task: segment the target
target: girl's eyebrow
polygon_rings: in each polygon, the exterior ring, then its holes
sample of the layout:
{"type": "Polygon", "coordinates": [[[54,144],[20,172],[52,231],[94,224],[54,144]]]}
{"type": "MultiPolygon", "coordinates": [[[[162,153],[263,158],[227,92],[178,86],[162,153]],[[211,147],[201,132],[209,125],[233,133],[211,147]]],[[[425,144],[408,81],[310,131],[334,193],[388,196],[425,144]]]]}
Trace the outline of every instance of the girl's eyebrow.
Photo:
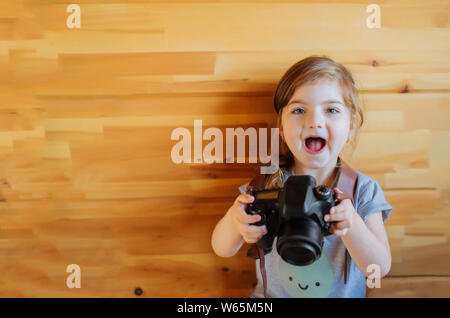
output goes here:
{"type": "MultiPolygon", "coordinates": [[[[341,105],[344,106],[342,102],[338,100],[328,99],[330,100],[326,100],[321,104],[327,104],[336,103],[341,105]]],[[[291,104],[297,103],[298,104],[303,104],[307,105],[309,104],[301,99],[297,99],[289,102],[287,106],[291,104]]]]}

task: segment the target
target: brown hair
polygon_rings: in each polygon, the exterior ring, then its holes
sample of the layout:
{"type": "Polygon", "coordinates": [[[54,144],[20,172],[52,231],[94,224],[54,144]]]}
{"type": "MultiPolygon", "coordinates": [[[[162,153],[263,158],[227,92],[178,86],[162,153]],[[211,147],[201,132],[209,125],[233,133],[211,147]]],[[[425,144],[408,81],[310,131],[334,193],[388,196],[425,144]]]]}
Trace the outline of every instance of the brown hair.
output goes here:
{"type": "MultiPolygon", "coordinates": [[[[302,85],[313,82],[319,79],[326,78],[332,80],[338,81],[342,92],[345,105],[349,108],[351,116],[351,124],[355,129],[355,133],[350,142],[353,152],[356,146],[359,129],[364,121],[362,108],[359,102],[358,92],[351,74],[343,65],[334,61],[326,56],[312,55],[292,65],[281,78],[277,86],[274,96],[274,108],[278,115],[277,123],[277,127],[281,128],[281,119],[282,111],[292,97],[296,89],[302,85]]],[[[265,188],[282,187],[284,182],[284,174],[287,169],[290,169],[294,161],[293,155],[280,135],[279,166],[280,168],[267,180],[265,188]]]]}

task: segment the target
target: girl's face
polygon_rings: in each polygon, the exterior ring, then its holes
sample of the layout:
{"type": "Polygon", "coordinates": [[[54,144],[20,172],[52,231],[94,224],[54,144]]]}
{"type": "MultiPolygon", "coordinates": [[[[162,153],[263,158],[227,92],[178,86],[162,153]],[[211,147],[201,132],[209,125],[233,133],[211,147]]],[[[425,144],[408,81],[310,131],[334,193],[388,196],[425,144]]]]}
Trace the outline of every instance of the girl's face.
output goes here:
{"type": "Polygon", "coordinates": [[[350,110],[345,105],[343,101],[340,86],[336,81],[332,81],[325,79],[320,79],[315,81],[301,86],[297,88],[287,105],[282,110],[280,133],[295,158],[295,163],[310,169],[318,169],[323,168],[329,165],[334,165],[340,152],[345,144],[351,132],[350,110]]]}

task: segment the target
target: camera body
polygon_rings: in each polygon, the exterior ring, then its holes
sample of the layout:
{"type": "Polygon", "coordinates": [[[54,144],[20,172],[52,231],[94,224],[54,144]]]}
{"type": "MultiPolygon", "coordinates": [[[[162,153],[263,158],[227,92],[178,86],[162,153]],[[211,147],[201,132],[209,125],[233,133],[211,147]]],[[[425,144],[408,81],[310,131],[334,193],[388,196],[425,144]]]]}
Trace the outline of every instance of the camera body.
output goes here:
{"type": "Polygon", "coordinates": [[[337,204],[334,191],[328,187],[323,185],[316,186],[316,181],[314,177],[307,175],[302,176],[289,176],[283,188],[264,190],[256,190],[251,188],[248,193],[254,196],[255,200],[247,206],[246,212],[253,215],[257,214],[261,215],[261,221],[253,224],[259,226],[266,224],[267,232],[256,244],[260,248],[271,250],[275,237],[278,237],[276,246],[278,254],[287,262],[294,265],[308,265],[314,262],[321,256],[324,236],[330,235],[330,229],[332,222],[324,222],[324,216],[329,213],[330,208],[337,204]]]}

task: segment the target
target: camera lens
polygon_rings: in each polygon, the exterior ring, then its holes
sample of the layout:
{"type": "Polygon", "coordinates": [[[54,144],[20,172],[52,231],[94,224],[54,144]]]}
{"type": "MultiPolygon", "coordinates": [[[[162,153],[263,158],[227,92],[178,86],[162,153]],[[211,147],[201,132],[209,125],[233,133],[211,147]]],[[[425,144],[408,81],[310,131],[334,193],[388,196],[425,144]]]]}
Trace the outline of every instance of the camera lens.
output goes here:
{"type": "Polygon", "coordinates": [[[317,256],[317,250],[315,250],[311,244],[306,243],[299,240],[298,241],[285,242],[280,249],[280,256],[287,262],[293,265],[303,266],[308,265],[312,263],[316,260],[317,256]]]}
{"type": "Polygon", "coordinates": [[[314,221],[304,218],[306,219],[297,219],[286,222],[281,225],[279,235],[277,242],[277,250],[280,256],[287,262],[293,265],[302,266],[308,265],[314,262],[320,257],[323,243],[323,236],[319,225],[314,221]]]}

